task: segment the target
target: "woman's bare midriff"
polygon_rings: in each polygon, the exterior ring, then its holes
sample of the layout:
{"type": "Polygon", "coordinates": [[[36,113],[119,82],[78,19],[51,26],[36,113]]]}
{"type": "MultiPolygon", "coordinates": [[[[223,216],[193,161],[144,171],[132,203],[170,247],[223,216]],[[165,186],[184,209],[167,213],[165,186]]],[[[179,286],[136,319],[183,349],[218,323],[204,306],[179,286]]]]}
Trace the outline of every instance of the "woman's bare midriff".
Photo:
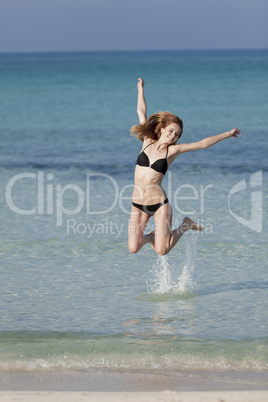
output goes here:
{"type": "Polygon", "coordinates": [[[133,202],[144,205],[151,205],[159,203],[163,201],[167,198],[164,190],[161,185],[164,176],[160,173],[159,173],[148,167],[144,167],[136,166],[134,178],[135,178],[135,185],[132,198],[133,202]]]}

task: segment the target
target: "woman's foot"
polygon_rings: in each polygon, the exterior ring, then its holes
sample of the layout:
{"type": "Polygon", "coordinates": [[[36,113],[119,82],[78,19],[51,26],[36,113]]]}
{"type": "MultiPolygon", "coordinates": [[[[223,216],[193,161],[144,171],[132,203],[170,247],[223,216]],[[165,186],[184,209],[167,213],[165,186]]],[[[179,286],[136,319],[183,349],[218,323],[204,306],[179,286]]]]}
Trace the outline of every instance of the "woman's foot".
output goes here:
{"type": "Polygon", "coordinates": [[[193,221],[188,217],[185,217],[181,226],[181,228],[183,231],[184,232],[188,230],[192,230],[203,231],[203,227],[202,227],[198,224],[193,221]]]}

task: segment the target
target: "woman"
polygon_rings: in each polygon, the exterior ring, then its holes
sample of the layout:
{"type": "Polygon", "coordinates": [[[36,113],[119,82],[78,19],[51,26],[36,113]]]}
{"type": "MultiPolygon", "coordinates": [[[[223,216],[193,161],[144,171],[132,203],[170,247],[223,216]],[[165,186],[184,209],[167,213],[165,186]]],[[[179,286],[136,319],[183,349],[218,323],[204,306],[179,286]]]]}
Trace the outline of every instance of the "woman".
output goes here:
{"type": "Polygon", "coordinates": [[[140,123],[131,128],[131,134],[134,135],[144,143],[141,152],[138,156],[135,172],[135,185],[133,193],[131,215],[129,225],[129,250],[133,253],[137,252],[147,243],[149,242],[158,255],[166,255],[176,244],[184,233],[188,230],[194,230],[203,231],[202,227],[194,222],[190,218],[185,217],[181,226],[174,230],[171,230],[172,220],[172,209],[165,192],[161,184],[164,176],[168,168],[178,155],[187,152],[207,148],[225,139],[239,136],[241,131],[236,128],[224,133],[209,137],[197,142],[186,144],[176,144],[182,135],[183,127],[183,123],[181,119],[169,112],[163,112],[155,113],[147,119],[147,109],[144,94],[144,81],[139,77],[137,86],[138,90],[138,94],[137,111],[140,123]],[[144,235],[145,228],[151,216],[154,216],[155,226],[156,230],[144,235]]]}

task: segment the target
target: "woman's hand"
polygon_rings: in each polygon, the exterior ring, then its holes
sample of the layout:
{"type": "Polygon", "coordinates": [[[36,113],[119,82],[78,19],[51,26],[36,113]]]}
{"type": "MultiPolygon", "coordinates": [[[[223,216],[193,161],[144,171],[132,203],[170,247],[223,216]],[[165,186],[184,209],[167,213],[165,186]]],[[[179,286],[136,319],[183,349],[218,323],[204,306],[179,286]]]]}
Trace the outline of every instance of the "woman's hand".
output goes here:
{"type": "Polygon", "coordinates": [[[138,81],[137,86],[138,90],[141,89],[143,89],[144,85],[145,84],[143,79],[139,78],[138,77],[138,81]]]}
{"type": "Polygon", "coordinates": [[[241,135],[241,131],[239,129],[235,128],[229,131],[230,134],[230,137],[238,137],[238,135],[241,135]]]}

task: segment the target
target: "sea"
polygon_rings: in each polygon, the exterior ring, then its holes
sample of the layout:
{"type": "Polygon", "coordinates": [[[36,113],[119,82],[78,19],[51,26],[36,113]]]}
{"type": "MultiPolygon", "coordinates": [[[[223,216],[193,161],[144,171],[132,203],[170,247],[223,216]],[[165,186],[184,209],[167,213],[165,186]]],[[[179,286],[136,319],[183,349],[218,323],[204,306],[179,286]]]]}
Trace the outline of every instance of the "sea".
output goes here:
{"type": "MultiPolygon", "coordinates": [[[[33,372],[57,370],[102,370],[137,373],[215,372],[264,373],[268,371],[268,336],[267,319],[268,305],[267,242],[268,50],[164,51],[0,54],[0,217],[0,372],[33,372]],[[189,143],[236,128],[241,129],[241,136],[223,141],[207,149],[179,155],[169,168],[163,183],[173,209],[173,228],[178,227],[186,215],[204,227],[203,233],[187,232],[167,256],[158,256],[148,244],[137,254],[129,253],[127,241],[135,165],[142,143],[130,135],[130,127],[138,123],[136,83],[139,77],[144,79],[148,115],[158,111],[170,111],[182,118],[185,126],[181,142],[189,143]]],[[[146,230],[153,229],[153,217],[146,230]]]]}

